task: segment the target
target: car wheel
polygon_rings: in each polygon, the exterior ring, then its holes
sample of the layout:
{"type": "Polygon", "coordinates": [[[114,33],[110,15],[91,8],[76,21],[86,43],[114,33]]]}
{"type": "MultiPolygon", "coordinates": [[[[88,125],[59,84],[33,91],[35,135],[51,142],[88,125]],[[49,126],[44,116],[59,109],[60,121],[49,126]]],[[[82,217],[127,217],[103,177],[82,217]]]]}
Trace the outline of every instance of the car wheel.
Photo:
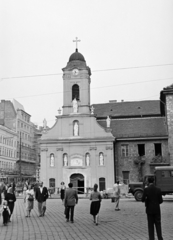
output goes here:
{"type": "Polygon", "coordinates": [[[143,192],[139,190],[135,192],[134,196],[136,200],[137,201],[141,201],[142,199],[143,192]]]}

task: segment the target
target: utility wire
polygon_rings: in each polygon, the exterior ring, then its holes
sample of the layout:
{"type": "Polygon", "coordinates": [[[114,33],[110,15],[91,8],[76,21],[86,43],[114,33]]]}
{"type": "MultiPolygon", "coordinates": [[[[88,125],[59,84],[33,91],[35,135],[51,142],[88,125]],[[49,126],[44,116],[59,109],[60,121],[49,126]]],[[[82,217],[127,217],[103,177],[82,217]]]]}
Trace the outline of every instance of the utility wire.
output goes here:
{"type": "MultiPolygon", "coordinates": [[[[111,71],[126,70],[135,69],[146,68],[161,67],[168,66],[172,66],[173,64],[173,63],[169,63],[171,64],[165,64],[149,65],[143,66],[127,67],[123,67],[110,69],[96,70],[92,70],[92,72],[100,72],[111,71]]],[[[45,74],[35,75],[21,76],[7,77],[1,78],[1,82],[2,80],[13,79],[27,78],[42,77],[53,76],[62,75],[62,73],[56,73],[52,74],[45,74]]]]}
{"type": "MultiPolygon", "coordinates": [[[[106,88],[113,87],[130,85],[144,83],[149,82],[160,81],[173,79],[173,77],[170,78],[158,79],[156,79],[150,80],[137,82],[123,83],[110,85],[98,87],[90,88],[94,90],[97,89],[106,88]]],[[[53,92],[49,93],[37,94],[25,96],[14,97],[10,97],[7,99],[20,98],[25,98],[32,97],[43,96],[48,95],[59,94],[66,93],[70,92],[69,93],[72,91],[61,91],[59,92],[53,92]]],[[[80,89],[80,91],[84,91],[88,89],[86,89],[80,89]]]]}

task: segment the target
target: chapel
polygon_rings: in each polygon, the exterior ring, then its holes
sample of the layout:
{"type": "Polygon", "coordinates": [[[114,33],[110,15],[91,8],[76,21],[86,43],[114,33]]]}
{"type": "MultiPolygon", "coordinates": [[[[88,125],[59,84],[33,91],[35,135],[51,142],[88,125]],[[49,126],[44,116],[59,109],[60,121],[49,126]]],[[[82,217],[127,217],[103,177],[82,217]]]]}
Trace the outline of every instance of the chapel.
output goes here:
{"type": "Polygon", "coordinates": [[[87,65],[84,56],[76,48],[75,52],[71,55],[67,64],[62,70],[63,72],[63,99],[62,114],[57,116],[56,122],[53,127],[49,129],[45,127],[40,141],[41,153],[41,161],[40,178],[47,187],[52,187],[59,188],[62,181],[67,186],[70,181],[80,194],[88,191],[96,182],[99,186],[99,191],[104,190],[112,187],[115,181],[114,167],[114,141],[115,139],[111,132],[109,115],[105,121],[107,126],[101,126],[97,121],[93,106],[90,105],[90,94],[91,72],[90,68],[87,65]]]}

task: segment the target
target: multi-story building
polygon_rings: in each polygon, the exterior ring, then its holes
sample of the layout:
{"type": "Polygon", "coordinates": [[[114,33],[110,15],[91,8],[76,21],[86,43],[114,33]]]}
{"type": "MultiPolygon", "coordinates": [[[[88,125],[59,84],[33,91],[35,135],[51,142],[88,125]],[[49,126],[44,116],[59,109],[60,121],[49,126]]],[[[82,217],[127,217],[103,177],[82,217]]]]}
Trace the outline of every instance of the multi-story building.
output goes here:
{"type": "Polygon", "coordinates": [[[30,121],[31,115],[26,112],[25,112],[24,108],[20,103],[15,100],[13,100],[13,104],[17,114],[16,120],[17,122],[17,132],[18,136],[17,147],[18,170],[24,175],[35,176],[36,172],[36,152],[33,146],[34,134],[34,126],[32,122],[30,121]]]}
{"type": "Polygon", "coordinates": [[[5,130],[9,129],[9,131],[14,131],[16,135],[16,156],[15,154],[16,160],[15,171],[13,172],[23,177],[31,176],[35,177],[36,175],[37,158],[36,154],[35,143],[35,125],[30,121],[31,115],[26,112],[24,108],[18,101],[14,100],[12,101],[14,102],[2,100],[0,103],[0,126],[6,127],[5,130]]]}
{"type": "Polygon", "coordinates": [[[14,131],[2,125],[0,125],[0,179],[5,178],[7,175],[14,174],[14,172],[16,172],[17,151],[17,133],[14,131]]]}

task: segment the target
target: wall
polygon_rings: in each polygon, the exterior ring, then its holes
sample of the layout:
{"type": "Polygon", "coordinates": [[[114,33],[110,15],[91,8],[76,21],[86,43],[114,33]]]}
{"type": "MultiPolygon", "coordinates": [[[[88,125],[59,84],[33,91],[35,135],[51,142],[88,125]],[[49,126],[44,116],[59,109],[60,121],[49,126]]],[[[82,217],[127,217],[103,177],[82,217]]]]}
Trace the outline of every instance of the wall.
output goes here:
{"type": "Polygon", "coordinates": [[[169,163],[168,145],[168,141],[166,140],[155,140],[149,141],[151,140],[147,140],[145,141],[125,141],[117,142],[115,146],[115,156],[117,175],[117,179],[122,180],[123,176],[121,171],[128,171],[130,172],[129,179],[131,181],[139,181],[138,178],[138,169],[137,164],[134,163],[134,159],[138,159],[138,144],[145,144],[145,157],[142,158],[146,161],[142,168],[142,175],[153,173],[155,167],[150,165],[150,164],[154,156],[155,156],[154,143],[161,143],[162,145],[162,153],[164,164],[169,163]],[[121,154],[121,145],[123,144],[128,144],[129,148],[129,156],[127,157],[122,157],[121,154]]]}
{"type": "Polygon", "coordinates": [[[168,139],[169,147],[170,161],[170,165],[173,165],[173,95],[167,95],[166,98],[166,110],[167,118],[168,130],[168,134],[169,138],[168,139]]]}

